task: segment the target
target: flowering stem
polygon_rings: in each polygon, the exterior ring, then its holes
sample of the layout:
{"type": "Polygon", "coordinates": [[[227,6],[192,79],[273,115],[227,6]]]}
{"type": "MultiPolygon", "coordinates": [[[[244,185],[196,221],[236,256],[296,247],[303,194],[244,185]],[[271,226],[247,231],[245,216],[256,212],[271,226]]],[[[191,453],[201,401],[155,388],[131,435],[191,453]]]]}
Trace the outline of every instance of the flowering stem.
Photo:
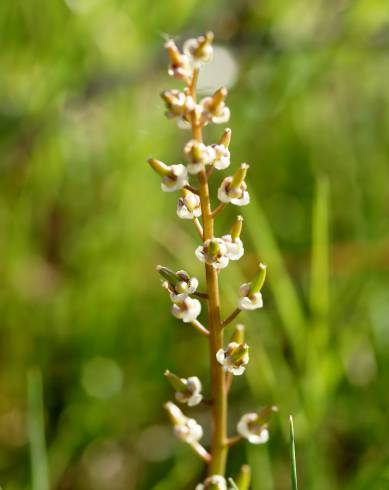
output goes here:
{"type": "Polygon", "coordinates": [[[215,209],[212,213],[212,218],[216,218],[221,211],[226,207],[228,203],[220,203],[215,209]]]}
{"type": "Polygon", "coordinates": [[[198,218],[195,217],[193,221],[197,231],[201,239],[203,240],[203,229],[198,218]]]}
{"type": "Polygon", "coordinates": [[[201,333],[206,336],[209,336],[210,333],[208,329],[207,329],[197,320],[193,320],[191,323],[192,326],[201,333]]]}
{"type": "Polygon", "coordinates": [[[239,308],[236,308],[222,323],[222,328],[224,328],[236,318],[241,311],[239,308]]]}
{"type": "MultiPolygon", "coordinates": [[[[211,457],[208,470],[209,475],[224,475],[228,448],[225,444],[227,423],[227,393],[225,383],[224,368],[217,362],[216,355],[217,351],[223,347],[223,333],[220,316],[220,303],[218,277],[217,271],[210,264],[205,264],[206,279],[208,294],[208,320],[210,353],[212,404],[212,426],[211,457]]],[[[214,218],[212,214],[209,194],[208,179],[204,167],[198,175],[199,185],[199,191],[203,221],[203,241],[214,238],[214,218]]],[[[195,140],[202,143],[202,128],[192,116],[192,135],[195,140]]],[[[194,98],[196,91],[195,83],[191,84],[190,91],[194,98]]],[[[197,81],[196,69],[192,80],[197,81]]]]}

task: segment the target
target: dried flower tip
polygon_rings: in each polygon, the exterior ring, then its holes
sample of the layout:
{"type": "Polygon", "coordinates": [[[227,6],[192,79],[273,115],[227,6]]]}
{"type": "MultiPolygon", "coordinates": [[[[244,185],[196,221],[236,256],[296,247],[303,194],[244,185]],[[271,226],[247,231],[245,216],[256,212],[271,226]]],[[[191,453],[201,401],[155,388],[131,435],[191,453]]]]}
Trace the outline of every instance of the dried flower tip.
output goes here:
{"type": "Polygon", "coordinates": [[[266,443],[269,439],[269,433],[267,428],[267,424],[262,424],[257,413],[249,413],[244,415],[243,415],[237,425],[237,430],[239,434],[253,444],[262,444],[266,443]]]}
{"type": "Polygon", "coordinates": [[[249,295],[250,287],[251,283],[245,283],[240,286],[239,293],[238,308],[241,310],[253,310],[258,309],[263,307],[263,300],[261,292],[259,292],[249,295]]]}
{"type": "Polygon", "coordinates": [[[243,243],[240,238],[236,238],[234,242],[231,235],[224,235],[221,239],[225,242],[227,249],[227,254],[226,252],[227,257],[231,260],[239,260],[244,254],[244,250],[243,243]]]}
{"type": "Polygon", "coordinates": [[[184,188],[181,191],[181,196],[178,200],[177,207],[177,214],[179,218],[184,219],[193,219],[198,217],[202,215],[200,197],[192,192],[184,188]]]}
{"type": "Polygon", "coordinates": [[[228,148],[230,143],[231,139],[232,132],[230,128],[226,128],[222,136],[219,141],[219,145],[223,145],[226,148],[228,148]]]}
{"type": "Polygon", "coordinates": [[[186,297],[182,302],[173,303],[171,310],[172,314],[178,319],[180,319],[185,323],[190,323],[197,319],[201,312],[201,304],[199,300],[188,297],[186,297]]]}
{"type": "Polygon", "coordinates": [[[227,485],[226,481],[224,477],[220,475],[213,475],[205,479],[204,483],[198,484],[195,489],[196,490],[227,490],[227,485]]]}
{"type": "Polygon", "coordinates": [[[247,205],[250,200],[249,194],[247,190],[247,186],[245,182],[245,179],[249,165],[242,163],[240,167],[234,175],[235,176],[226,177],[221,184],[218,190],[218,198],[221,202],[230,203],[240,206],[247,205]]]}
{"type": "Polygon", "coordinates": [[[164,374],[165,376],[176,391],[175,396],[177,401],[181,403],[185,403],[190,407],[198,405],[202,400],[203,397],[201,393],[202,387],[201,383],[198,377],[195,376],[187,378],[180,378],[173,373],[167,370],[164,374]]]}
{"type": "Polygon", "coordinates": [[[244,344],[245,338],[245,328],[243,324],[237,324],[235,327],[235,329],[233,334],[231,337],[230,343],[233,343],[244,344]]]}
{"type": "Polygon", "coordinates": [[[182,412],[173,402],[168,402],[165,404],[165,408],[167,411],[174,428],[174,432],[177,437],[183,441],[189,444],[193,444],[200,440],[203,435],[203,430],[201,426],[193,419],[186,417],[182,412]]]}
{"type": "Polygon", "coordinates": [[[195,293],[197,289],[198,285],[198,280],[194,277],[190,277],[188,273],[184,270],[180,270],[175,273],[169,269],[159,266],[158,265],[157,271],[166,279],[161,285],[169,292],[170,298],[173,302],[181,302],[187,298],[191,294],[195,293]]]}
{"type": "Polygon", "coordinates": [[[220,349],[216,354],[216,358],[219,363],[223,366],[225,370],[235,375],[240,375],[244,373],[245,367],[249,361],[249,346],[246,344],[239,344],[235,342],[230,342],[226,349],[220,349]]]}
{"type": "Polygon", "coordinates": [[[218,170],[222,170],[226,168],[230,165],[230,152],[227,147],[226,147],[222,144],[214,144],[216,145],[212,145],[212,147],[215,153],[215,157],[213,162],[213,166],[218,170]]]}
{"type": "Polygon", "coordinates": [[[206,97],[199,102],[203,112],[203,123],[206,124],[209,122],[212,122],[216,124],[220,124],[224,123],[228,121],[230,117],[230,110],[225,104],[225,100],[228,92],[226,88],[221,88],[216,91],[211,97],[206,97]]]}
{"type": "Polygon", "coordinates": [[[183,49],[184,53],[191,59],[194,66],[199,67],[203,63],[210,61],[212,59],[213,53],[212,43],[214,36],[212,32],[208,32],[205,36],[201,36],[197,38],[188,39],[184,44],[183,49]]]}
{"type": "Polygon", "coordinates": [[[187,167],[190,174],[196,174],[200,172],[205,166],[213,162],[215,158],[215,151],[212,146],[207,146],[195,140],[191,140],[185,145],[184,152],[189,162],[187,167]]]}
{"type": "Polygon", "coordinates": [[[238,215],[233,225],[232,226],[230,234],[233,242],[235,242],[240,236],[242,229],[243,222],[244,220],[242,216],[240,215],[238,215]]]}
{"type": "Polygon", "coordinates": [[[249,296],[257,293],[260,292],[264,284],[266,277],[267,266],[263,263],[259,263],[259,271],[254,279],[251,283],[249,292],[249,296]]]}
{"type": "Polygon", "coordinates": [[[182,92],[174,89],[172,90],[166,90],[161,93],[161,96],[165,103],[167,108],[166,115],[169,119],[173,118],[177,118],[177,124],[182,128],[190,128],[190,113],[195,109],[196,105],[193,99],[187,91],[182,92]]]}
{"type": "Polygon", "coordinates": [[[200,261],[212,265],[216,269],[221,269],[226,267],[229,262],[227,246],[224,240],[220,238],[213,238],[205,241],[201,246],[197,247],[195,253],[197,257],[200,261]]]}
{"type": "Polygon", "coordinates": [[[166,42],[165,47],[167,50],[171,63],[168,69],[168,74],[186,83],[190,82],[192,74],[192,70],[190,64],[189,58],[184,54],[180,53],[174,41],[170,40],[166,42]]]}

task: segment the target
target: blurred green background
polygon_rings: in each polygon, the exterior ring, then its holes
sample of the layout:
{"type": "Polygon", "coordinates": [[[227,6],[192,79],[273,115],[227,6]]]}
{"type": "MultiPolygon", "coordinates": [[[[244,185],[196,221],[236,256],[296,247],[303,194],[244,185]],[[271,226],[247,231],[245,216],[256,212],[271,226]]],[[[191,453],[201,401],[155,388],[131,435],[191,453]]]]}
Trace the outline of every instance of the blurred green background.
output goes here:
{"type": "MultiPolygon", "coordinates": [[[[225,315],[234,306],[238,284],[249,277],[259,258],[269,266],[269,280],[264,291],[265,309],[240,317],[247,326],[252,359],[245,377],[234,382],[231,400],[231,433],[240,414],[272,402],[280,406],[272,425],[268,446],[241,446],[231,452],[229,471],[232,476],[244,460],[253,464],[253,490],[289,489],[287,418],[291,412],[295,418],[298,470],[302,490],[380,490],[389,488],[389,360],[389,230],[389,110],[389,8],[387,0],[232,0],[184,1],[110,0],[3,0],[0,4],[0,480],[3,490],[32,489],[29,437],[36,457],[35,490],[44,490],[45,463],[40,444],[39,376],[31,368],[42,370],[48,465],[52,490],[190,490],[203,478],[202,466],[188,448],[175,441],[160,405],[172,395],[162,375],[166,367],[184,376],[199,374],[208,390],[208,358],[205,340],[170,316],[168,300],[154,271],[157,263],[185,269],[202,278],[202,268],[192,254],[198,240],[190,224],[176,219],[175,196],[160,193],[158,179],[144,163],[150,154],[169,163],[182,161],[182,146],[190,136],[165,119],[159,91],[179,85],[167,77],[163,40],[170,34],[178,41],[211,29],[216,34],[216,55],[201,81],[203,89],[226,83],[230,89],[233,162],[251,163],[249,183],[253,204],[244,208],[246,257],[221,274],[225,315]],[[27,401],[27,372],[30,376],[30,405],[27,401]]],[[[228,230],[236,210],[228,209],[219,220],[218,234],[228,230]]],[[[192,412],[209,429],[209,414],[201,408],[192,412]]],[[[215,142],[223,128],[207,129],[208,142],[215,142]]],[[[212,177],[216,186],[221,174],[212,177]]]]}

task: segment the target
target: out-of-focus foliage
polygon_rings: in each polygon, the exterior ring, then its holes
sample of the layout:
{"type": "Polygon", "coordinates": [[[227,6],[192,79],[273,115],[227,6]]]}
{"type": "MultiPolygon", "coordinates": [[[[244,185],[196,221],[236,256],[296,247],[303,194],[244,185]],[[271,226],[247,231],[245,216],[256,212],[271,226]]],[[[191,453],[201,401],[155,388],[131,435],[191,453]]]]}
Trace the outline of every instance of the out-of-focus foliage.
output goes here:
{"type": "MultiPolygon", "coordinates": [[[[222,274],[225,315],[233,305],[240,280],[249,278],[258,256],[270,266],[264,310],[244,316],[253,353],[246,380],[239,379],[232,389],[232,422],[242,411],[273,402],[279,406],[279,417],[272,424],[269,445],[234,449],[229,471],[234,476],[245,456],[253,466],[253,490],[289,489],[288,414],[294,414],[300,487],[315,490],[379,490],[389,488],[388,452],[389,318],[388,276],[389,150],[389,8],[386,0],[254,0],[164,1],[136,0],[2,0],[0,6],[0,484],[6,490],[31,489],[27,418],[27,370],[38,365],[43,375],[49,472],[52,488],[75,490],[190,490],[201,477],[202,466],[190,450],[175,441],[160,406],[171,394],[161,374],[166,367],[186,376],[196,374],[207,380],[208,359],[204,339],[170,317],[168,302],[153,268],[158,262],[202,274],[193,252],[197,239],[189,223],[177,222],[174,196],[160,193],[158,179],[144,163],[150,153],[168,162],[180,161],[187,135],[164,118],[158,91],[176,85],[167,77],[162,43],[166,34],[182,38],[213,29],[219,44],[219,63],[209,75],[230,84],[233,138],[231,147],[235,162],[251,162],[250,186],[254,204],[244,209],[246,257],[222,274]]],[[[230,208],[220,221],[220,233],[229,227],[234,215],[230,208]]],[[[198,408],[194,416],[209,428],[208,412],[198,408]]],[[[220,128],[206,133],[216,139],[220,128]]]]}

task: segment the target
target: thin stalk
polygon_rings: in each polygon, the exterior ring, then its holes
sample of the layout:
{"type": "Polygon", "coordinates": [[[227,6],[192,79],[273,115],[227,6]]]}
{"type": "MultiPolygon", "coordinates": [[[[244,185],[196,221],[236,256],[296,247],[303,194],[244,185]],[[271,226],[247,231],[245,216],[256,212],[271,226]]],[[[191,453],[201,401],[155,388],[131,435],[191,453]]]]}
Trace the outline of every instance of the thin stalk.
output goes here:
{"type": "MultiPolygon", "coordinates": [[[[212,424],[211,457],[208,469],[209,475],[224,475],[228,448],[225,442],[227,438],[226,430],[227,426],[227,394],[223,367],[216,361],[216,352],[223,347],[223,333],[220,316],[220,303],[218,277],[217,271],[210,264],[205,264],[206,281],[208,294],[208,319],[211,375],[212,409],[212,424]]],[[[203,221],[203,241],[214,238],[214,218],[212,214],[209,193],[208,180],[205,168],[198,174],[199,182],[199,191],[203,221]]],[[[192,121],[192,138],[202,143],[202,129],[193,116],[192,121]]],[[[196,90],[196,83],[199,71],[195,70],[192,84],[190,88],[191,95],[195,100],[196,90]]]]}
{"type": "Polygon", "coordinates": [[[195,227],[201,239],[203,240],[203,229],[198,218],[195,217],[193,220],[195,227]]]}
{"type": "Polygon", "coordinates": [[[226,207],[228,203],[220,203],[215,209],[212,213],[212,217],[213,219],[217,217],[220,212],[226,207]]]}
{"type": "Polygon", "coordinates": [[[210,333],[209,333],[208,329],[203,326],[198,320],[193,320],[191,323],[192,326],[198,331],[202,334],[206,336],[209,336],[210,333]]]}
{"type": "Polygon", "coordinates": [[[222,328],[224,328],[236,318],[241,311],[239,308],[236,308],[222,323],[222,328]]]}

